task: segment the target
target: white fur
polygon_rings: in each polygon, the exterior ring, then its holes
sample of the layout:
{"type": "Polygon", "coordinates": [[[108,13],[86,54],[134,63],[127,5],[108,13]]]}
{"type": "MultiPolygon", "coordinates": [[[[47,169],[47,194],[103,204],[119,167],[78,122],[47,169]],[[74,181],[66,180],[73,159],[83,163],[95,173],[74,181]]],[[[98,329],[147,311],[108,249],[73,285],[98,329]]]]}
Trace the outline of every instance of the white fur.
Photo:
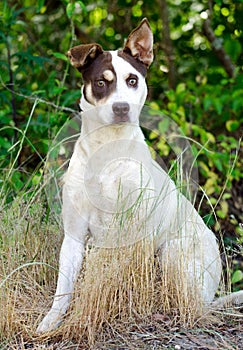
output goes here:
{"type": "Polygon", "coordinates": [[[155,242],[155,248],[160,250],[162,267],[169,261],[178,261],[178,254],[184,254],[185,260],[184,275],[192,286],[196,286],[201,293],[202,300],[207,303],[212,301],[219,284],[221,272],[221,265],[218,247],[214,235],[206,226],[201,218],[188,200],[177,191],[174,183],[162,169],[152,160],[141,130],[138,124],[139,115],[147,94],[147,89],[144,77],[139,73],[127,62],[117,56],[117,52],[111,52],[113,65],[117,75],[117,89],[103,105],[102,101],[96,102],[92,105],[86,101],[82,94],[81,105],[83,112],[81,135],[76,144],[65,179],[63,191],[63,218],[65,234],[60,256],[60,268],[55,298],[51,309],[38,327],[38,332],[45,332],[55,328],[59,325],[62,316],[67,310],[74,284],[82,263],[86,239],[89,231],[97,244],[113,247],[119,245],[131,244],[147,235],[155,242]],[[129,115],[130,123],[120,125],[113,123],[112,103],[122,101],[128,102],[130,108],[129,115]],[[129,73],[135,73],[139,78],[139,84],[137,90],[128,88],[125,80],[129,73]],[[133,212],[127,223],[126,211],[129,207],[133,212]],[[120,218],[124,225],[121,230],[120,218]],[[138,205],[134,205],[139,198],[138,205]],[[119,213],[115,219],[115,212],[119,213]]]}

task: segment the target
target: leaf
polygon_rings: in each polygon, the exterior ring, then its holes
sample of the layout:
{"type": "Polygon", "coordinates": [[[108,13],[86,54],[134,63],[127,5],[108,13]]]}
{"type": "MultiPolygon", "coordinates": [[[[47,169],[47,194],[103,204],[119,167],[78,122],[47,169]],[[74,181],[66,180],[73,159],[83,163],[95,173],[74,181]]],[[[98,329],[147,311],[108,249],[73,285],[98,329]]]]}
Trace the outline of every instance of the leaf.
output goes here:
{"type": "Polygon", "coordinates": [[[209,132],[206,132],[207,137],[208,139],[211,143],[215,143],[216,142],[215,138],[213,134],[209,132]]]}
{"type": "Polygon", "coordinates": [[[228,120],[226,123],[226,129],[231,132],[235,131],[239,128],[240,124],[239,121],[233,120],[228,120]]]}
{"type": "Polygon", "coordinates": [[[217,210],[216,212],[218,217],[221,219],[225,219],[226,217],[225,213],[221,210],[217,210]]]}
{"type": "Polygon", "coordinates": [[[220,157],[220,154],[216,154],[216,158],[215,156],[213,160],[215,166],[216,166],[219,171],[221,172],[223,171],[223,167],[222,160],[220,157]],[[218,157],[219,155],[219,159],[218,157]]]}
{"type": "Polygon", "coordinates": [[[165,134],[167,131],[169,127],[169,124],[170,122],[168,118],[164,118],[161,122],[160,121],[158,127],[161,134],[165,134]]]}
{"type": "Polygon", "coordinates": [[[161,137],[159,142],[157,143],[157,147],[160,152],[161,150],[161,154],[164,156],[168,156],[168,155],[170,151],[170,149],[168,145],[167,145],[165,140],[161,137]]]}
{"type": "Polygon", "coordinates": [[[71,18],[75,9],[75,3],[69,3],[66,8],[66,12],[68,17],[71,18]]]}
{"type": "Polygon", "coordinates": [[[216,187],[215,179],[213,178],[208,178],[204,186],[205,190],[207,194],[207,195],[211,195],[211,194],[215,193],[215,185],[216,187]]]}
{"type": "Polygon", "coordinates": [[[212,98],[210,96],[206,95],[203,101],[204,110],[207,111],[210,107],[212,104],[212,98]]]}
{"type": "Polygon", "coordinates": [[[220,205],[221,207],[222,212],[226,215],[225,216],[227,215],[228,211],[228,203],[225,201],[221,201],[220,205]]]}
{"type": "Polygon", "coordinates": [[[168,98],[170,101],[175,101],[175,94],[174,90],[170,90],[166,92],[165,93],[165,94],[168,98]]]}
{"type": "Polygon", "coordinates": [[[207,226],[211,227],[212,226],[215,224],[215,219],[213,215],[214,214],[208,214],[204,216],[203,219],[207,226]]]}
{"type": "Polygon", "coordinates": [[[204,162],[200,161],[199,160],[199,165],[200,169],[203,173],[206,178],[207,176],[207,175],[209,172],[209,168],[208,167],[204,162]]]}
{"type": "Polygon", "coordinates": [[[176,93],[179,94],[185,91],[186,90],[186,86],[185,83],[179,83],[176,88],[176,93]]]}
{"type": "Polygon", "coordinates": [[[43,12],[42,8],[44,7],[45,0],[38,0],[37,3],[37,12],[39,12],[43,13],[42,10],[43,12]]]}
{"type": "Polygon", "coordinates": [[[213,100],[213,104],[218,114],[221,114],[223,109],[223,105],[221,100],[217,98],[216,98],[213,100]]]}
{"type": "Polygon", "coordinates": [[[241,110],[243,106],[242,100],[243,96],[239,97],[241,98],[237,98],[233,100],[233,104],[232,105],[233,111],[235,111],[236,112],[241,110]]]}
{"type": "Polygon", "coordinates": [[[151,101],[149,106],[151,106],[149,107],[157,111],[161,109],[160,108],[157,102],[153,101],[151,101]]]}
{"type": "Polygon", "coordinates": [[[149,135],[149,140],[153,140],[157,138],[158,136],[158,132],[154,131],[151,131],[149,135]]]}
{"type": "Polygon", "coordinates": [[[87,9],[85,5],[82,1],[78,1],[77,3],[78,3],[82,10],[84,14],[87,14],[88,13],[87,9]]]}
{"type": "Polygon", "coordinates": [[[230,199],[232,197],[231,193],[224,193],[222,198],[225,200],[230,199]]]}
{"type": "Polygon", "coordinates": [[[66,55],[63,54],[58,52],[56,52],[52,53],[53,56],[64,61],[67,61],[68,60],[66,56],[66,55]]]}
{"type": "Polygon", "coordinates": [[[232,284],[237,283],[243,280],[243,272],[241,270],[238,270],[234,271],[234,272],[231,278],[231,282],[232,284]]]}
{"type": "Polygon", "coordinates": [[[232,40],[232,38],[228,38],[230,39],[225,40],[224,46],[226,51],[232,58],[235,62],[237,60],[242,51],[241,45],[239,41],[235,40],[232,40]]]}

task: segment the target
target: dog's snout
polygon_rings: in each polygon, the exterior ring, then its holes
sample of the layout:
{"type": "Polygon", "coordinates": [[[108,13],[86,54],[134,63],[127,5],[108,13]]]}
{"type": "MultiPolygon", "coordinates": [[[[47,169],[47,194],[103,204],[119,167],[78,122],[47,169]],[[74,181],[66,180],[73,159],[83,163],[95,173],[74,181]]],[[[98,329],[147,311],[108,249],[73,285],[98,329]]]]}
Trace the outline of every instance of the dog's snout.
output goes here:
{"type": "Polygon", "coordinates": [[[115,102],[117,103],[113,103],[112,108],[113,111],[115,115],[119,117],[123,117],[127,116],[130,109],[129,104],[126,102],[115,102]]]}

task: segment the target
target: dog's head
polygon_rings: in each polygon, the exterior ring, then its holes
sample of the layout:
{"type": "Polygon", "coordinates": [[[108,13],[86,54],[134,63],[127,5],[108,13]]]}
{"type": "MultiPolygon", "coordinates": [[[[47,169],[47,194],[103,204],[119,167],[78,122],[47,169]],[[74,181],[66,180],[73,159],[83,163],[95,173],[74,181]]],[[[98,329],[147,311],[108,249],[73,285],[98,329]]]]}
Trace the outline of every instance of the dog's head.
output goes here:
{"type": "Polygon", "coordinates": [[[147,94],[147,88],[145,78],[147,70],[153,59],[153,37],[151,29],[147,19],[143,19],[139,26],[132,31],[125,42],[124,48],[116,51],[104,51],[100,45],[95,43],[91,44],[77,46],[70,49],[67,54],[70,59],[72,65],[78,69],[82,75],[84,83],[81,101],[81,109],[85,111],[95,107],[100,107],[103,113],[99,113],[104,123],[119,124],[128,122],[137,123],[141,109],[145,101],[147,94]]]}

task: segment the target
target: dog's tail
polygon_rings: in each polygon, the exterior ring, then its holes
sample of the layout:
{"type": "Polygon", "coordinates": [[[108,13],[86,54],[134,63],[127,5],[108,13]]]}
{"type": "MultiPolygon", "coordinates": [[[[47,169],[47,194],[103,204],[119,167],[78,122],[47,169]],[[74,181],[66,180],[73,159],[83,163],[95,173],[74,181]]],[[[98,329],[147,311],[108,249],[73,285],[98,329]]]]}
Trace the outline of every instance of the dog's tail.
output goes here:
{"type": "Polygon", "coordinates": [[[211,306],[215,309],[223,308],[231,306],[238,306],[243,305],[243,289],[242,291],[234,292],[228,295],[220,297],[214,301],[212,302],[211,306]]]}

